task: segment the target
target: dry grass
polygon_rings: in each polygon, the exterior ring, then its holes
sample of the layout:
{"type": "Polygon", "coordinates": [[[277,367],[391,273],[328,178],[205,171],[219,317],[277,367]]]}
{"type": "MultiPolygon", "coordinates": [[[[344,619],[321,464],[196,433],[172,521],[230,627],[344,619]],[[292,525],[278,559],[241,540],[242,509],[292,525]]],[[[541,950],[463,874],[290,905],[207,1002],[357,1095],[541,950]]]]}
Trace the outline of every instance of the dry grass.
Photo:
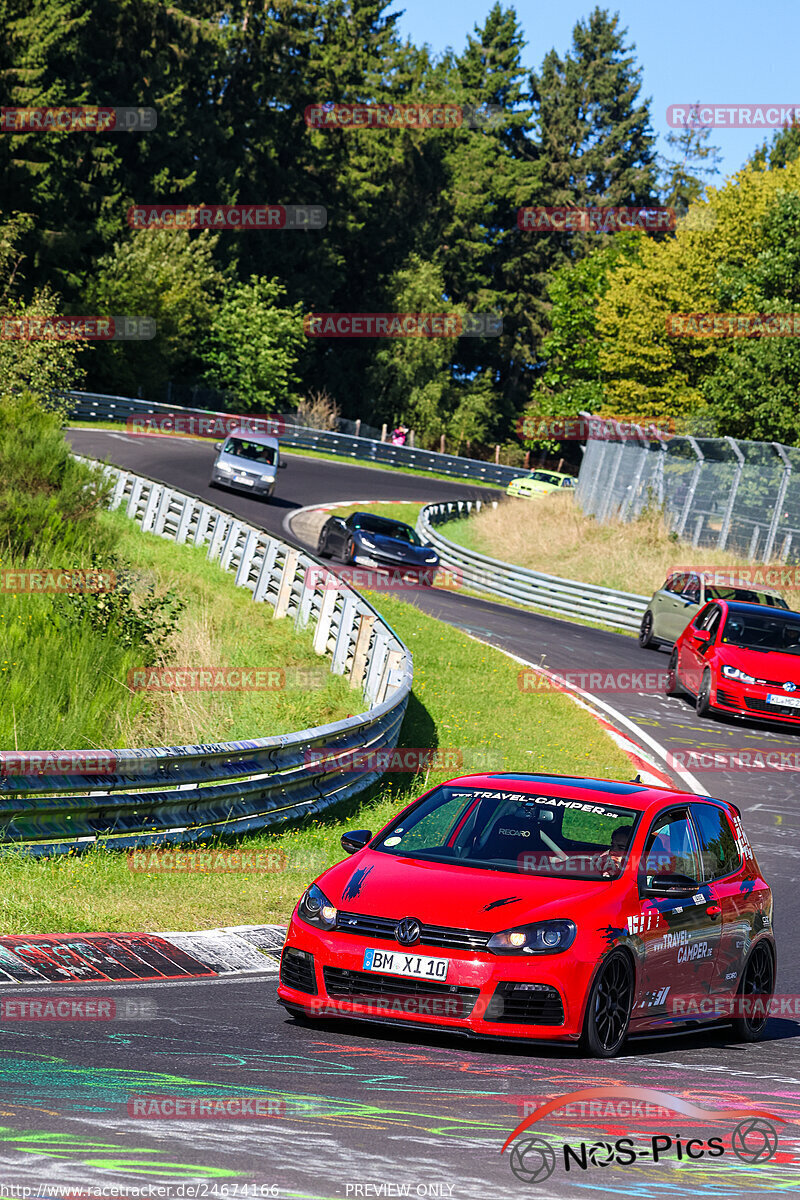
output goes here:
{"type": "MultiPolygon", "coordinates": [[[[442,531],[450,540],[495,558],[549,574],[650,596],[673,570],[732,566],[742,571],[759,569],[760,564],[747,564],[740,555],[704,548],[695,548],[671,535],[661,512],[649,512],[631,524],[613,520],[602,524],[583,514],[572,496],[553,494],[534,500],[510,498],[501,502],[496,509],[486,508],[474,518],[448,524],[442,531]]],[[[800,609],[800,588],[780,585],[779,589],[792,608],[800,609]]],[[[778,571],[783,564],[770,564],[778,571]]]]}

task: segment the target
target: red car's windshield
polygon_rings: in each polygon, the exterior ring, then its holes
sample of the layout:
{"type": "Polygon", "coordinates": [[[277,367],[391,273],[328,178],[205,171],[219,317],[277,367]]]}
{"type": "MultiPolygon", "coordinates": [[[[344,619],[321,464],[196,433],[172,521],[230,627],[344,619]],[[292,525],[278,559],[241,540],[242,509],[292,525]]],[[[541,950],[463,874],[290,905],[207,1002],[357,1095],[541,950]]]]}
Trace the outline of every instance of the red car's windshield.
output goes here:
{"type": "Polygon", "coordinates": [[[602,796],[591,799],[576,799],[521,793],[508,790],[442,785],[425,798],[412,811],[390,826],[373,849],[397,856],[524,873],[596,880],[618,874],[625,860],[638,815],[635,811],[607,804],[602,796]]]}
{"type": "Polygon", "coordinates": [[[730,609],[722,633],[721,643],[757,650],[769,650],[800,654],[800,614],[788,613],[778,613],[774,608],[763,611],[730,609]]]}

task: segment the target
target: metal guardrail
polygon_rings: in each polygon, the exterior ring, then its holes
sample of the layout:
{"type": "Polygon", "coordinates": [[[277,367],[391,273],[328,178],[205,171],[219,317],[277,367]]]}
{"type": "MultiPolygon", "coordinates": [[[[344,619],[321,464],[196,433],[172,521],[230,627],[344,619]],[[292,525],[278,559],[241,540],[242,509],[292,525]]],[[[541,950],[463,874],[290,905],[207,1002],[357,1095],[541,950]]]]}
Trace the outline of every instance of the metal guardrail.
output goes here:
{"type": "MultiPolygon", "coordinates": [[[[395,748],[412,684],[412,654],[374,608],[311,557],[227,513],[169,487],[111,466],[100,468],[113,482],[110,508],[123,508],[144,530],[177,542],[209,547],[207,557],[235,575],[235,583],[252,591],[254,601],[271,604],[276,618],[291,617],[299,629],[314,624],[313,645],[319,655],[330,655],[332,672],[349,676],[353,688],[361,688],[369,710],[345,720],[285,735],[215,744],[90,752],[114,768],[105,775],[4,775],[0,780],[0,842],[39,856],[84,850],[96,844],[127,850],[151,844],[183,843],[261,829],[295,817],[318,813],[366,788],[380,776],[369,758],[360,769],[356,758],[347,773],[309,752],[325,746],[326,753],[375,751],[395,748]]],[[[7,764],[12,754],[0,754],[7,764]]]]}
{"type": "MultiPolygon", "coordinates": [[[[404,446],[328,431],[293,425],[286,425],[280,436],[281,442],[300,448],[326,452],[368,463],[416,469],[454,477],[504,485],[525,473],[524,469],[404,446]]],[[[231,414],[210,413],[204,410],[151,403],[136,399],[88,393],[66,392],[66,396],[74,398],[76,403],[71,413],[71,419],[123,421],[134,415],[178,413],[208,417],[217,416],[230,418],[231,414]]]]}
{"type": "Polygon", "coordinates": [[[549,575],[491,558],[456,544],[436,532],[436,527],[449,521],[460,519],[480,510],[485,505],[480,500],[440,503],[426,506],[420,512],[417,524],[417,533],[437,550],[443,567],[457,572],[460,582],[473,589],[547,611],[628,630],[637,630],[650,597],[634,594],[549,575]]]}

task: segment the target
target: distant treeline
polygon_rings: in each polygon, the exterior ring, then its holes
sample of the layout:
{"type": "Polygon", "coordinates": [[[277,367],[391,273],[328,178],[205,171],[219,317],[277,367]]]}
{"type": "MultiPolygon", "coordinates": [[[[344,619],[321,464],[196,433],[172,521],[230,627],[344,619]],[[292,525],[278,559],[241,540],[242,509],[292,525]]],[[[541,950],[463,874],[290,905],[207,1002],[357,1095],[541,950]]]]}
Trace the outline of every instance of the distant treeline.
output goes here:
{"type": "MultiPolygon", "coordinates": [[[[0,0],[0,65],[6,106],[109,105],[155,109],[157,127],[145,132],[6,132],[0,135],[0,298],[5,312],[129,314],[154,317],[159,331],[155,341],[93,345],[78,357],[85,386],[165,401],[167,385],[212,387],[246,409],[286,410],[302,395],[329,394],[344,414],[377,425],[404,420],[428,446],[445,434],[452,449],[518,441],[514,428],[523,411],[571,416],[582,408],[653,418],[703,412],[703,421],[748,436],[734,378],[742,371],[767,406],[776,377],[780,397],[792,390],[781,358],[789,339],[732,347],[662,338],[660,303],[688,309],[790,302],[797,296],[797,220],[796,129],[781,134],[750,164],[750,175],[786,178],[786,187],[753,183],[761,207],[748,218],[742,209],[735,251],[720,233],[737,202],[717,201],[718,228],[692,233],[519,230],[516,211],[523,206],[674,206],[680,213],[700,205],[715,156],[703,130],[673,134],[669,159],[658,159],[639,67],[617,16],[598,8],[576,25],[568,54],[525,45],[515,10],[495,4],[460,52],[437,57],[401,38],[387,0],[278,0],[217,6],[201,0],[165,5],[149,0],[0,0]],[[318,205],[328,210],[324,229],[186,232],[130,228],[129,207],[161,203],[318,205]],[[502,317],[502,335],[453,338],[310,338],[302,317],[309,313],[493,313],[502,317]],[[441,128],[319,128],[319,108],[331,104],[461,106],[471,119],[441,128]],[[691,254],[715,264],[695,290],[691,254]],[[673,292],[651,282],[675,277],[673,292]]],[[[24,371],[0,343],[0,387],[24,371]]]]}

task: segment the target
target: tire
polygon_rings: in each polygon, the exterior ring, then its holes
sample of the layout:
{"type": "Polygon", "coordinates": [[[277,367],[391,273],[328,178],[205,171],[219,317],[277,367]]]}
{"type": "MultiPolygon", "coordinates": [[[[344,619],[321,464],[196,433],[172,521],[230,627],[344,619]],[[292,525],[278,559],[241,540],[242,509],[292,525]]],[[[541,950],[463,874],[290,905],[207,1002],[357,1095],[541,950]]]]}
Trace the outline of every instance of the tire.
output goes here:
{"type": "Polygon", "coordinates": [[[318,540],[317,550],[316,552],[319,557],[326,558],[330,558],[331,556],[329,551],[327,548],[327,540],[321,531],[318,540]]]}
{"type": "Polygon", "coordinates": [[[345,544],[340,560],[343,564],[348,565],[352,564],[354,553],[354,544],[351,538],[349,538],[345,544]]]}
{"type": "Polygon", "coordinates": [[[697,715],[702,718],[707,718],[713,715],[713,709],[710,701],[711,683],[711,672],[706,668],[703,673],[699,689],[698,690],[695,702],[695,707],[697,715]]]}
{"type": "Polygon", "coordinates": [[[649,610],[644,613],[642,618],[638,640],[640,648],[647,649],[658,649],[659,642],[653,638],[653,619],[652,614],[649,610]]]}
{"type": "Polygon", "coordinates": [[[627,1036],[634,997],[634,973],[628,954],[616,949],[604,960],[591,987],[587,1003],[581,1045],[583,1052],[591,1057],[612,1058],[618,1054],[627,1036]]]}
{"type": "Polygon", "coordinates": [[[775,962],[768,942],[761,941],[752,950],[745,964],[737,994],[737,1000],[752,998],[764,998],[754,1013],[750,1014],[746,1012],[734,1018],[733,1024],[734,1034],[737,1040],[743,1042],[753,1042],[759,1040],[763,1035],[769,1013],[769,1003],[774,990],[775,962]]]}
{"type": "Polygon", "coordinates": [[[667,671],[667,679],[665,687],[665,694],[672,697],[679,696],[682,690],[678,680],[677,667],[677,650],[673,649],[670,655],[667,671]]]}

